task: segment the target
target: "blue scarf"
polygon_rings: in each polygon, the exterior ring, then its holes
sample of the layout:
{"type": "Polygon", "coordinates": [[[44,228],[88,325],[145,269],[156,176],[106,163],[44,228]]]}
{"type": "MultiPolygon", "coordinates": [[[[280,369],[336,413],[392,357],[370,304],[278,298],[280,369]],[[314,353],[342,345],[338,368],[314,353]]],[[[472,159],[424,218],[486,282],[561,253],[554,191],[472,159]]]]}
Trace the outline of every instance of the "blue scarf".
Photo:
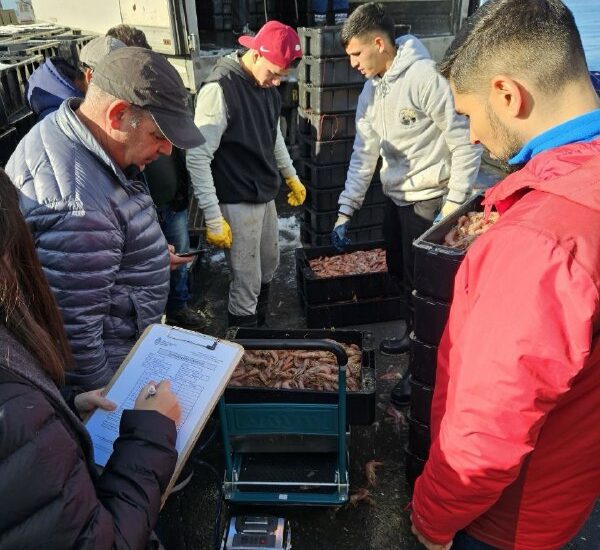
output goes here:
{"type": "Polygon", "coordinates": [[[600,136],[600,109],[596,110],[567,121],[546,131],[527,142],[523,147],[516,155],[509,160],[509,164],[513,165],[518,164],[525,164],[536,155],[544,151],[575,142],[581,142],[592,141],[600,136]]]}

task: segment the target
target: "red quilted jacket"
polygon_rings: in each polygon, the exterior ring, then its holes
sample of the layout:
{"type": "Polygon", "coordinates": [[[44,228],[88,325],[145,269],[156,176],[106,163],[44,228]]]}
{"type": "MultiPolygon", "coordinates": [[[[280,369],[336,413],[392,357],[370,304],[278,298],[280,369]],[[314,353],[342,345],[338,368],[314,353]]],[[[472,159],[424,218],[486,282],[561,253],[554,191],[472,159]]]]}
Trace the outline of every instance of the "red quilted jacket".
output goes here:
{"type": "Polygon", "coordinates": [[[438,368],[432,412],[432,448],[423,474],[416,482],[413,503],[413,521],[421,533],[434,542],[448,543],[457,531],[464,528],[473,536],[502,550],[537,550],[559,548],[578,532],[600,494],[600,324],[600,140],[563,146],[539,154],[524,167],[489,190],[484,201],[488,212],[493,205],[501,215],[498,223],[471,246],[458,272],[449,319],[438,351],[438,368]]]}

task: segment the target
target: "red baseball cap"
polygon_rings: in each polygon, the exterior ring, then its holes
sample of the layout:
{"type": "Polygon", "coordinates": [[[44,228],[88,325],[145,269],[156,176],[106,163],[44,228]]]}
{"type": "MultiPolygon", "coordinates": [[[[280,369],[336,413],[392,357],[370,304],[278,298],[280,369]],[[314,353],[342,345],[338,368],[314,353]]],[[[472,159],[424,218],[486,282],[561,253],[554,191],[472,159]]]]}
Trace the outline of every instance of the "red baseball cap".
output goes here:
{"type": "Polygon", "coordinates": [[[240,36],[238,40],[241,45],[251,49],[257,50],[262,56],[272,63],[283,69],[287,69],[294,59],[302,57],[300,41],[298,34],[290,27],[278,21],[272,20],[261,27],[261,28],[255,36],[240,36]]]}

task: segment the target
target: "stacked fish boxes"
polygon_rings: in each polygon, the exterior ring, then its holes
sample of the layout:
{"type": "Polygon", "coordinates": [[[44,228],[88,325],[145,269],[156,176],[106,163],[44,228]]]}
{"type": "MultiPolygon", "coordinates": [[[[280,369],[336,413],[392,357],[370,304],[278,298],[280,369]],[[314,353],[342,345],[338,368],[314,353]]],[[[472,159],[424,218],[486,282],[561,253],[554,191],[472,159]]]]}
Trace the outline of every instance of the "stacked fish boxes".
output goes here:
{"type": "MultiPolygon", "coordinates": [[[[354,142],[356,105],[364,84],[363,76],[352,68],[339,39],[340,26],[298,29],[302,43],[303,57],[298,67],[299,98],[298,123],[300,158],[296,164],[300,177],[307,188],[307,195],[301,228],[301,239],[305,246],[326,246],[331,244],[330,235],[337,217],[337,204],[339,196],[343,189],[354,142]]],[[[371,242],[382,239],[382,223],[384,211],[384,196],[376,173],[367,194],[362,208],[353,215],[349,228],[349,236],[353,243],[371,242]]]]}
{"type": "Polygon", "coordinates": [[[482,211],[482,194],[477,194],[468,200],[459,209],[419,237],[413,244],[415,255],[415,272],[413,297],[414,315],[414,330],[411,336],[410,359],[409,369],[411,373],[410,381],[412,390],[410,404],[408,445],[406,449],[406,477],[411,487],[422,471],[429,452],[431,438],[430,433],[431,407],[436,379],[438,346],[447,322],[454,289],[454,279],[466,252],[462,249],[452,248],[444,244],[444,237],[458,222],[459,217],[471,211],[482,211]]]}
{"type": "Polygon", "coordinates": [[[0,38],[0,167],[5,165],[20,140],[37,121],[26,100],[26,84],[31,75],[47,58],[60,55],[76,66],[78,59],[78,54],[82,46],[94,37],[81,35],[79,31],[68,31],[61,27],[35,33],[31,32],[7,36],[0,38]]]}

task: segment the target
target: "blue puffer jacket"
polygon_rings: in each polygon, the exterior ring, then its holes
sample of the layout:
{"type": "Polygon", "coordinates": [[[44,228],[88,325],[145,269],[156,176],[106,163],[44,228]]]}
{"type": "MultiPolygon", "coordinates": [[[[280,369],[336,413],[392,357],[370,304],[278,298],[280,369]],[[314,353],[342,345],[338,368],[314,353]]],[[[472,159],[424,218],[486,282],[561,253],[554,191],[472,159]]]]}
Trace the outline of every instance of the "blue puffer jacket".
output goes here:
{"type": "Polygon", "coordinates": [[[169,260],[166,241],[161,231],[151,198],[144,183],[128,179],[102,148],[74,112],[81,100],[71,99],[37,125],[22,139],[5,168],[19,191],[21,209],[33,235],[39,257],[62,314],[76,363],[76,371],[68,374],[68,382],[89,389],[105,385],[141,333],[150,323],[158,322],[165,307],[169,285],[169,260]]]}

